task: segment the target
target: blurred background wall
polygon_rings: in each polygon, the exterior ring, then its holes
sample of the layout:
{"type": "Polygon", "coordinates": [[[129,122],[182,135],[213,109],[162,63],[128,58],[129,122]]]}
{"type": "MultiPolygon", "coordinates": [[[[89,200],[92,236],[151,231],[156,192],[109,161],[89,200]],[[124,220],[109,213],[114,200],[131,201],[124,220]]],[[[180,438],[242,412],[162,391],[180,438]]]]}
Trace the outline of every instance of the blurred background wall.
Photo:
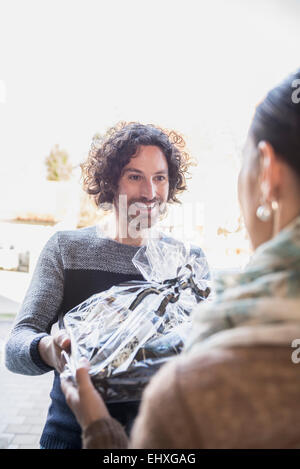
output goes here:
{"type": "Polygon", "coordinates": [[[182,197],[183,207],[172,208],[162,227],[176,236],[202,245],[214,269],[241,268],[247,261],[251,253],[238,206],[236,188],[241,151],[255,107],[267,91],[285,76],[299,66],[300,21],[300,2],[296,0],[211,0],[93,1],[48,0],[41,2],[36,0],[0,2],[0,273],[9,272],[15,276],[12,282],[0,275],[1,294],[7,297],[21,298],[25,287],[19,291],[17,287],[21,274],[27,286],[38,255],[43,245],[55,230],[78,228],[96,223],[104,216],[83,192],[80,183],[80,164],[86,159],[94,134],[100,133],[121,120],[155,124],[179,131],[185,138],[188,150],[199,162],[193,169],[188,192],[182,197]]]}

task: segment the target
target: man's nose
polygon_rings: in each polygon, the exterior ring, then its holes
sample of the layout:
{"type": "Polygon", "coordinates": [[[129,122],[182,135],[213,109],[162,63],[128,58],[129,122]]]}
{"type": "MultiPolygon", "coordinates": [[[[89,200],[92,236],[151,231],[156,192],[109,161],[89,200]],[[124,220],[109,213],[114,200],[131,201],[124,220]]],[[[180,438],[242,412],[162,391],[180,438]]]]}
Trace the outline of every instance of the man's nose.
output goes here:
{"type": "Polygon", "coordinates": [[[156,187],[154,181],[153,182],[150,178],[149,180],[145,180],[141,188],[141,196],[147,199],[147,200],[151,200],[155,198],[156,194],[156,187]]]}

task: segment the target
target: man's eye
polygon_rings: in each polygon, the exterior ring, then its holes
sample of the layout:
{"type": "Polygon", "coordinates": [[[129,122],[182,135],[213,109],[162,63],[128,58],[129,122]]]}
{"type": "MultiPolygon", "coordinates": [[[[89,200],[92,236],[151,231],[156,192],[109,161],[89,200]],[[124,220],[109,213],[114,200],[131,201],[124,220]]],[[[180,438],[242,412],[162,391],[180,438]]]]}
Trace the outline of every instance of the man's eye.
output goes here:
{"type": "Polygon", "coordinates": [[[140,176],[138,175],[130,175],[129,178],[131,180],[135,180],[136,181],[140,179],[140,176]]]}
{"type": "Polygon", "coordinates": [[[157,180],[160,181],[164,181],[166,178],[167,177],[160,175],[162,176],[157,176],[157,180]]]}

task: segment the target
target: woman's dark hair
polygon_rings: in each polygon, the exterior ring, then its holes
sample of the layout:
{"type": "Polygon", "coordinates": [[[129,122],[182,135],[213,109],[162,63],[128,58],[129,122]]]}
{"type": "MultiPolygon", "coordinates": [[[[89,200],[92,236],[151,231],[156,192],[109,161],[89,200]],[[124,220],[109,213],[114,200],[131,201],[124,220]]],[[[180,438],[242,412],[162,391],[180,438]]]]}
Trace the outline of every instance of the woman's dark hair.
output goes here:
{"type": "Polygon", "coordinates": [[[250,130],[250,135],[254,138],[254,142],[257,146],[260,141],[268,141],[273,147],[275,152],[300,176],[300,69],[290,75],[281,83],[270,91],[262,102],[257,106],[250,130]]]}
{"type": "Polygon", "coordinates": [[[151,145],[159,147],[165,155],[167,161],[169,174],[169,187],[168,202],[180,202],[177,198],[178,194],[186,190],[186,181],[189,165],[195,164],[190,155],[184,150],[185,146],[185,142],[181,135],[174,131],[167,131],[150,124],[146,125],[134,122],[129,123],[121,122],[109,129],[104,136],[95,135],[86,163],[81,164],[84,190],[93,197],[97,206],[107,209],[113,201],[123,167],[128,164],[131,158],[136,155],[138,150],[141,145],[151,145]]]}

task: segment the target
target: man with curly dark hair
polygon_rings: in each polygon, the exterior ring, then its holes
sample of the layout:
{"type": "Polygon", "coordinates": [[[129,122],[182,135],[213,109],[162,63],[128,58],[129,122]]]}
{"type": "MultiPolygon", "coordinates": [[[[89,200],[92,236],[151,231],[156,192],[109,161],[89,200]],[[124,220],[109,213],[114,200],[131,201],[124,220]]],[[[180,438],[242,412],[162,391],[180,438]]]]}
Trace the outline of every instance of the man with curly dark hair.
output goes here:
{"type": "MultiPolygon", "coordinates": [[[[113,210],[116,228],[114,235],[110,237],[97,226],[55,233],[46,244],[40,256],[27,293],[6,346],[6,366],[13,372],[31,375],[37,375],[54,370],[54,384],[50,395],[52,400],[40,443],[42,448],[53,449],[57,448],[70,449],[81,448],[81,430],[73,413],[67,405],[60,384],[60,374],[65,366],[61,351],[70,349],[70,340],[63,329],[63,315],[94,294],[108,289],[115,285],[132,280],[144,280],[133,263],[132,259],[159,218],[165,211],[167,203],[178,202],[177,195],[186,189],[186,173],[192,160],[184,150],[184,141],[177,133],[164,131],[155,126],[136,123],[121,123],[107,132],[105,136],[94,140],[87,162],[83,166],[84,189],[94,197],[97,206],[113,210]],[[51,334],[51,327],[59,320],[60,331],[51,334]]],[[[128,434],[138,411],[139,402],[108,403],[109,413],[123,424],[128,434]]],[[[192,251],[206,262],[201,248],[193,247],[192,251]]],[[[173,243],[181,243],[174,239],[173,243]]]]}
{"type": "Polygon", "coordinates": [[[176,196],[187,189],[186,180],[189,166],[194,162],[188,153],[184,151],[185,143],[182,137],[176,132],[163,130],[155,126],[136,123],[121,123],[110,129],[103,137],[95,138],[87,161],[83,166],[84,187],[87,193],[93,196],[97,205],[105,209],[112,208],[115,214],[116,225],[115,239],[126,244],[141,244],[144,230],[153,226],[161,215],[166,212],[166,203],[181,203],[176,196]]]}

